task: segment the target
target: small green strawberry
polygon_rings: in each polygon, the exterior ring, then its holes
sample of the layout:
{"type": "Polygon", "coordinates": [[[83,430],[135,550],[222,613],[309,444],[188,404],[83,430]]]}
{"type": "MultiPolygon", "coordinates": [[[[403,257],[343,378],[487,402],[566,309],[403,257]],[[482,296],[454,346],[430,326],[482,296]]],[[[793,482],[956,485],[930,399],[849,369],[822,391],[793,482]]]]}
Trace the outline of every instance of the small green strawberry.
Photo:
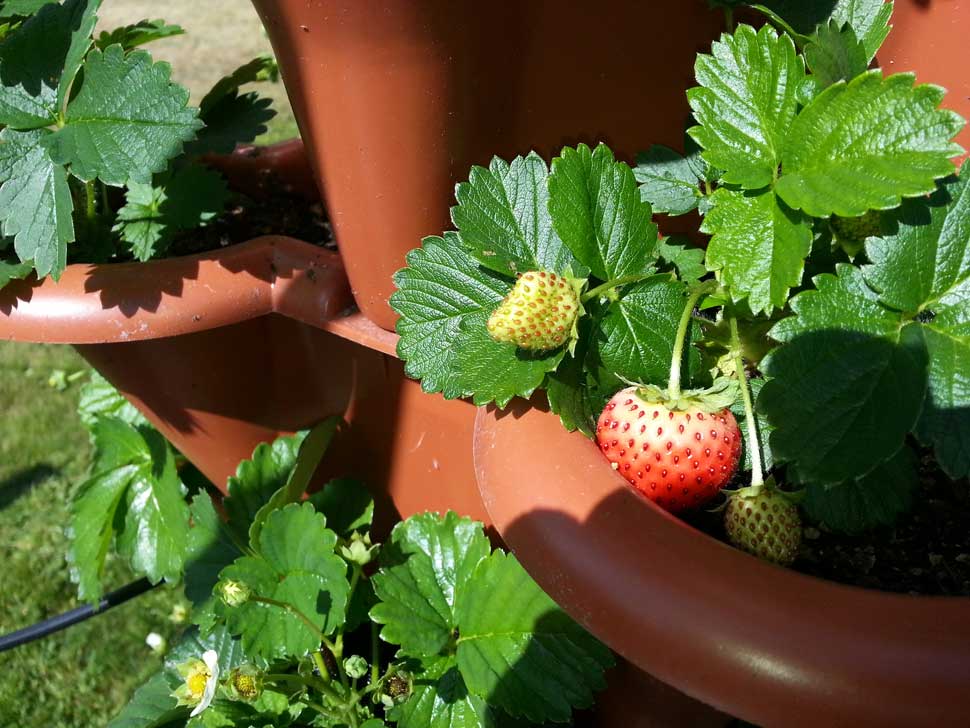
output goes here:
{"type": "Polygon", "coordinates": [[[530,271],[520,275],[513,288],[491,315],[487,323],[487,328],[490,335],[495,341],[513,343],[520,348],[537,351],[555,349],[575,339],[577,322],[582,311],[580,292],[585,282],[543,271],[530,271]]]}
{"type": "Polygon", "coordinates": [[[797,506],[787,497],[773,486],[770,479],[765,485],[744,488],[731,494],[724,512],[725,526],[729,539],[733,545],[763,559],[787,567],[796,559],[802,536],[802,526],[797,506]]]}
{"type": "Polygon", "coordinates": [[[871,236],[879,235],[881,231],[881,222],[880,211],[872,210],[861,216],[844,218],[833,214],[830,220],[830,225],[836,241],[845,251],[851,261],[863,250],[865,240],[871,236]]]}

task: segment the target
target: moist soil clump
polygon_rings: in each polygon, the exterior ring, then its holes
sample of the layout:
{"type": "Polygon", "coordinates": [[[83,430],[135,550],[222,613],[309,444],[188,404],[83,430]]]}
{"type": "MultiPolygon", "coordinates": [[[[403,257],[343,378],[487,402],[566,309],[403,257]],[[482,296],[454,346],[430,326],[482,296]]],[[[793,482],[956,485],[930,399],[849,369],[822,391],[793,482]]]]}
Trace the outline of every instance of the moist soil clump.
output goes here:
{"type": "MultiPolygon", "coordinates": [[[[839,583],[890,592],[918,595],[970,596],[970,483],[966,480],[952,481],[936,467],[928,455],[922,461],[920,482],[912,508],[891,527],[881,527],[856,535],[833,532],[821,524],[806,523],[801,549],[792,569],[807,574],[839,583]]],[[[709,535],[727,542],[723,526],[723,512],[699,512],[684,515],[686,521],[709,535]]]]}

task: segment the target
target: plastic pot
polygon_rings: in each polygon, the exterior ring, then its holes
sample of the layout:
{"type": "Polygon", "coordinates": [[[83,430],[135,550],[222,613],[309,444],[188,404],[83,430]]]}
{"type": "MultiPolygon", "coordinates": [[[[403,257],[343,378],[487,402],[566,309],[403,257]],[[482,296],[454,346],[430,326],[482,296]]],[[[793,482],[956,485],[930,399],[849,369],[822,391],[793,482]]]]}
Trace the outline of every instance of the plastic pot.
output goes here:
{"type": "Polygon", "coordinates": [[[385,302],[393,290],[391,277],[422,238],[450,228],[449,213],[455,182],[466,179],[470,166],[487,164],[494,154],[508,159],[535,148],[548,159],[567,143],[606,141],[627,161],[647,143],[664,143],[680,149],[688,110],[684,90],[692,84],[694,55],[719,34],[724,20],[701,0],[665,1],[662,14],[652,2],[616,0],[607,6],[588,2],[481,2],[474,0],[253,0],[270,38],[314,169],[326,192],[327,203],[357,303],[363,313],[380,326],[392,330],[396,317],[385,302]]]}
{"type": "Polygon", "coordinates": [[[632,492],[585,436],[564,431],[556,416],[521,401],[504,413],[481,409],[475,429],[475,464],[480,491],[494,526],[542,587],[579,622],[635,665],[694,698],[761,726],[965,726],[970,712],[970,599],[895,595],[838,585],[770,565],[702,534],[632,492]]]}

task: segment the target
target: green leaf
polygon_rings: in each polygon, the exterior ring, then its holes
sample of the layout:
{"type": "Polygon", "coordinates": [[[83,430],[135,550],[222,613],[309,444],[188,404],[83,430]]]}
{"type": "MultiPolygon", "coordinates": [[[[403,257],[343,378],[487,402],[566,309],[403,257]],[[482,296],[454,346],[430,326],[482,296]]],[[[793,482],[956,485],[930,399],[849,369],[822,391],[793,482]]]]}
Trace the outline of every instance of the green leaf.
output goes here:
{"type": "Polygon", "coordinates": [[[702,196],[700,188],[701,180],[691,163],[677,152],[663,145],[654,145],[645,153],[638,155],[634,174],[638,183],[642,200],[650,204],[654,212],[682,215],[696,208],[702,196]]]}
{"type": "Polygon", "coordinates": [[[399,728],[496,728],[496,723],[492,720],[485,700],[469,693],[457,666],[455,656],[429,660],[420,674],[416,676],[411,697],[393,714],[399,728]]]}
{"type": "Polygon", "coordinates": [[[0,290],[14,280],[22,280],[26,278],[33,272],[34,268],[33,263],[29,261],[25,263],[16,263],[3,260],[0,260],[0,290]]]}
{"type": "Polygon", "coordinates": [[[569,268],[578,275],[576,260],[554,231],[549,211],[548,171],[545,162],[533,151],[527,157],[517,157],[510,163],[494,157],[488,168],[473,166],[468,181],[457,184],[456,197],[459,204],[451,209],[452,220],[460,232],[462,243],[481,265],[508,276],[533,270],[543,270],[562,274],[569,268]]]}
{"type": "Polygon", "coordinates": [[[153,41],[184,34],[185,30],[181,26],[167,24],[164,20],[158,19],[151,20],[144,19],[134,23],[108,31],[102,31],[95,41],[95,46],[102,51],[111,45],[119,44],[127,51],[153,41]]]}
{"type": "Polygon", "coordinates": [[[787,137],[783,154],[785,172],[776,184],[776,191],[788,205],[817,217],[827,217],[834,213],[844,217],[859,216],[871,209],[886,209],[898,206],[903,198],[930,193],[935,189],[935,180],[955,172],[950,158],[963,152],[961,147],[951,141],[965,123],[955,112],[937,108],[945,92],[942,88],[926,84],[914,85],[913,74],[896,74],[884,79],[879,69],[860,75],[847,84],[839,83],[823,91],[798,115],[787,137]]]}
{"type": "Polygon", "coordinates": [[[203,98],[200,104],[200,112],[204,118],[216,108],[223,100],[236,96],[241,86],[252,83],[277,80],[279,71],[275,58],[270,54],[262,54],[235,69],[232,73],[221,78],[203,98]]]}
{"type": "Polygon", "coordinates": [[[658,241],[657,251],[662,262],[677,269],[678,278],[686,282],[695,282],[707,275],[708,271],[704,263],[705,251],[701,248],[693,247],[688,239],[682,236],[671,236],[658,241]]]}
{"type": "Polygon", "coordinates": [[[8,128],[0,132],[0,227],[3,235],[14,237],[16,253],[22,262],[32,261],[39,277],[51,274],[56,280],[66,265],[67,244],[76,238],[72,219],[73,203],[65,169],[54,162],[40,143],[52,135],[46,130],[18,132],[8,128]]]}
{"type": "MultiPolygon", "coordinates": [[[[608,370],[623,379],[648,384],[667,384],[676,333],[686,301],[686,285],[666,275],[658,275],[625,288],[617,301],[610,306],[594,334],[599,359],[608,370]]],[[[684,376],[686,381],[700,370],[700,355],[693,346],[685,346],[684,376]]],[[[701,329],[694,323],[687,343],[698,338],[701,329]]]]}
{"type": "Polygon", "coordinates": [[[390,299],[391,307],[402,316],[397,324],[399,356],[404,360],[406,375],[421,380],[423,391],[440,392],[448,399],[471,396],[475,404],[480,405],[494,401],[502,408],[515,396],[528,397],[542,383],[546,373],[556,368],[564,354],[564,349],[538,353],[526,352],[509,343],[496,342],[489,337],[485,324],[489,316],[511,289],[511,282],[481,267],[468,257],[456,233],[445,233],[445,237],[429,237],[424,240],[421,248],[413,250],[407,256],[408,267],[397,272],[394,279],[398,289],[390,299]]]}
{"type": "Polygon", "coordinates": [[[702,156],[709,163],[723,170],[723,181],[750,189],[758,189],[770,184],[775,177],[782,158],[782,148],[797,111],[797,89],[804,76],[804,67],[791,39],[786,35],[780,35],[768,24],[757,32],[750,26],[741,24],[733,35],[722,35],[721,40],[712,44],[712,54],[699,54],[694,68],[699,86],[686,92],[698,125],[687,132],[703,149],[702,156]]]}
{"type": "Polygon", "coordinates": [[[149,183],[153,174],[165,170],[168,162],[182,151],[182,145],[193,138],[202,125],[196,109],[187,107],[189,92],[169,79],[170,67],[165,63],[153,63],[149,53],[137,50],[126,54],[119,44],[102,51],[93,49],[84,61],[84,82],[80,91],[67,107],[66,125],[44,140],[55,162],[71,165],[71,172],[85,182],[99,177],[106,184],[119,186],[130,182],[149,183]]]}
{"type": "Polygon", "coordinates": [[[805,60],[815,79],[824,86],[829,86],[839,81],[848,81],[867,70],[869,60],[866,55],[866,51],[850,25],[842,28],[833,20],[819,27],[804,50],[805,60]]]}
{"type": "MultiPolygon", "coordinates": [[[[50,3],[40,9],[7,37],[0,46],[0,124],[20,129],[32,129],[47,126],[55,122],[89,45],[101,0],[68,0],[62,4],[50,3]]],[[[11,9],[6,6],[4,14],[11,13],[11,9]]],[[[23,10],[37,9],[28,5],[23,10]]]]}
{"type": "Polygon", "coordinates": [[[186,547],[184,582],[185,595],[193,603],[192,618],[206,632],[214,628],[216,619],[215,610],[218,599],[212,592],[218,582],[220,572],[243,553],[216,512],[210,496],[204,492],[196,495],[190,506],[191,518],[186,547]]]}
{"type": "Polygon", "coordinates": [[[419,657],[436,655],[448,645],[457,624],[456,613],[462,598],[462,591],[469,581],[478,563],[490,553],[490,546],[480,524],[449,511],[444,517],[429,513],[413,516],[396,526],[382,553],[382,568],[372,579],[376,594],[381,601],[371,611],[371,618],[383,626],[381,636],[385,641],[400,645],[403,654],[419,657]]]}
{"type": "Polygon", "coordinates": [[[460,634],[457,647],[458,666],[470,692],[516,716],[523,716],[535,722],[569,720],[572,708],[590,706],[593,702],[593,691],[606,687],[602,672],[614,663],[610,651],[569,618],[538,586],[512,555],[497,552],[480,562],[458,605],[457,614],[460,634]]]}
{"type": "Polygon", "coordinates": [[[116,418],[136,427],[141,426],[149,426],[148,422],[140,412],[126,399],[99,372],[92,370],[88,380],[80,389],[79,402],[77,411],[82,423],[90,430],[101,417],[111,417],[116,418]]]}
{"type": "Polygon", "coordinates": [[[584,364],[587,354],[590,338],[590,319],[580,321],[580,336],[574,353],[567,356],[557,370],[549,374],[546,385],[546,393],[551,411],[558,415],[564,427],[569,431],[579,430],[592,439],[596,413],[591,409],[586,387],[586,374],[584,364]]]}
{"type": "Polygon", "coordinates": [[[926,389],[927,346],[919,323],[904,323],[900,315],[882,306],[858,269],[844,264],[837,267],[837,277],[826,273],[815,278],[815,289],[797,295],[790,304],[796,315],[782,320],[771,330],[771,336],[785,344],[769,354],[760,366],[768,378],[757,403],[774,427],[770,441],[774,456],[781,461],[794,461],[799,482],[827,485],[862,476],[897,452],[919,416],[926,389]]]}
{"type": "Polygon", "coordinates": [[[179,684],[163,671],[159,671],[135,692],[130,702],[126,705],[118,716],[108,724],[108,728],[164,728],[168,726],[183,726],[191,709],[187,707],[179,707],[175,698],[171,694],[179,684]]]}
{"type": "Polygon", "coordinates": [[[708,268],[720,272],[720,279],[727,284],[735,301],[746,299],[753,313],[769,313],[775,308],[783,308],[787,301],[790,289],[800,284],[806,256],[810,253],[813,237],[811,225],[801,214],[785,205],[770,190],[759,194],[747,194],[721,187],[713,196],[714,206],[704,219],[701,230],[714,235],[708,245],[706,261],[708,268]]]}
{"type": "Polygon", "coordinates": [[[196,629],[190,629],[184,633],[176,644],[165,657],[165,669],[174,680],[180,679],[176,668],[181,664],[194,659],[200,659],[208,649],[217,652],[220,675],[225,676],[233,669],[248,662],[247,656],[243,650],[241,642],[232,636],[223,625],[206,634],[202,634],[196,629]]]}
{"type": "Polygon", "coordinates": [[[143,573],[155,584],[163,579],[174,582],[182,576],[189,525],[189,511],[184,497],[185,491],[177,472],[172,449],[160,434],[153,430],[143,429],[140,434],[144,441],[149,460],[139,467],[126,492],[126,509],[124,525],[118,537],[118,549],[128,560],[135,573],[143,573]]]}
{"type": "Polygon", "coordinates": [[[117,222],[113,228],[130,247],[136,260],[145,261],[164,253],[176,232],[198,228],[221,213],[230,195],[225,179],[217,172],[201,165],[184,165],[173,173],[157,176],[153,183],[146,184],[130,182],[126,191],[126,204],[117,212],[117,222]]]}
{"type": "Polygon", "coordinates": [[[285,482],[257,512],[249,528],[249,540],[252,545],[259,541],[261,529],[271,513],[289,504],[301,501],[319,464],[343,420],[338,416],[331,416],[316,424],[301,441],[294,465],[285,482]]]}
{"type": "Polygon", "coordinates": [[[324,488],[311,496],[310,500],[318,511],[324,514],[329,528],[343,538],[348,538],[355,532],[363,533],[369,531],[374,515],[374,501],[369,491],[357,480],[349,478],[339,478],[328,482],[324,488]]]}
{"type": "Polygon", "coordinates": [[[0,18],[4,19],[22,17],[28,17],[34,14],[45,5],[57,1],[55,0],[3,0],[0,4],[0,18]]]}
{"type": "Polygon", "coordinates": [[[652,271],[658,234],[656,225],[651,221],[652,211],[650,205],[641,199],[632,170],[624,163],[615,161],[612,151],[602,143],[592,152],[584,143],[574,149],[567,147],[552,163],[552,173],[549,178],[550,210],[555,231],[577,259],[591,270],[592,274],[605,281],[628,275],[646,274],[652,271]]]}
{"type": "MultiPolygon", "coordinates": [[[[258,596],[290,604],[309,619],[316,628],[327,635],[343,623],[349,594],[345,563],[333,551],[338,536],[326,527],[323,515],[315,512],[311,504],[293,504],[269,513],[256,544],[257,556],[242,556],[221,572],[220,578],[237,580],[249,586],[258,596]]],[[[251,600],[237,607],[221,607],[230,631],[241,636],[245,653],[268,660],[305,655],[319,646],[320,638],[286,608],[251,600]]]]}
{"type": "Polygon", "coordinates": [[[921,441],[933,446],[940,465],[953,479],[970,475],[970,382],[964,374],[970,370],[970,191],[970,167],[965,163],[960,178],[948,181],[931,199],[907,202],[895,214],[895,233],[868,241],[867,252],[873,264],[863,269],[867,282],[880,293],[880,300],[886,305],[912,315],[919,313],[928,320],[923,326],[930,360],[927,395],[916,431],[921,441]]]}
{"type": "Polygon", "coordinates": [[[837,23],[848,23],[862,43],[865,49],[867,64],[873,58],[890,31],[889,21],[893,10],[893,3],[882,0],[838,0],[831,16],[837,23]]]}
{"type": "Polygon", "coordinates": [[[913,502],[918,484],[917,458],[909,448],[904,447],[889,460],[876,466],[873,470],[861,478],[832,486],[809,485],[801,504],[810,518],[835,530],[850,533],[858,533],[879,526],[892,526],[900,515],[908,511],[913,502]]]}

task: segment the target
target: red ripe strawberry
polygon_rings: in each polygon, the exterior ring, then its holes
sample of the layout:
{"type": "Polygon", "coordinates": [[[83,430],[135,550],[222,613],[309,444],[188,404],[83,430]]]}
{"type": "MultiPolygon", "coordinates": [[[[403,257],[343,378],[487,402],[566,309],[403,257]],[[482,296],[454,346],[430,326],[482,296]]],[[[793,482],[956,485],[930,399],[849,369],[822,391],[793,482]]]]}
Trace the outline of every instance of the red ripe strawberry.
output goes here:
{"type": "Polygon", "coordinates": [[[632,386],[618,392],[605,407],[598,421],[596,436],[601,450],[617,471],[639,492],[671,513],[702,505],[715,496],[732,478],[738,466],[742,440],[736,419],[729,410],[706,411],[700,404],[674,410],[659,402],[651,402],[644,398],[645,388],[632,386]]]}
{"type": "Polygon", "coordinates": [[[490,316],[486,326],[490,335],[496,341],[513,343],[522,348],[532,350],[546,350],[558,348],[575,336],[576,324],[582,308],[579,292],[584,282],[542,271],[531,271],[520,275],[512,290],[490,316]]]}

